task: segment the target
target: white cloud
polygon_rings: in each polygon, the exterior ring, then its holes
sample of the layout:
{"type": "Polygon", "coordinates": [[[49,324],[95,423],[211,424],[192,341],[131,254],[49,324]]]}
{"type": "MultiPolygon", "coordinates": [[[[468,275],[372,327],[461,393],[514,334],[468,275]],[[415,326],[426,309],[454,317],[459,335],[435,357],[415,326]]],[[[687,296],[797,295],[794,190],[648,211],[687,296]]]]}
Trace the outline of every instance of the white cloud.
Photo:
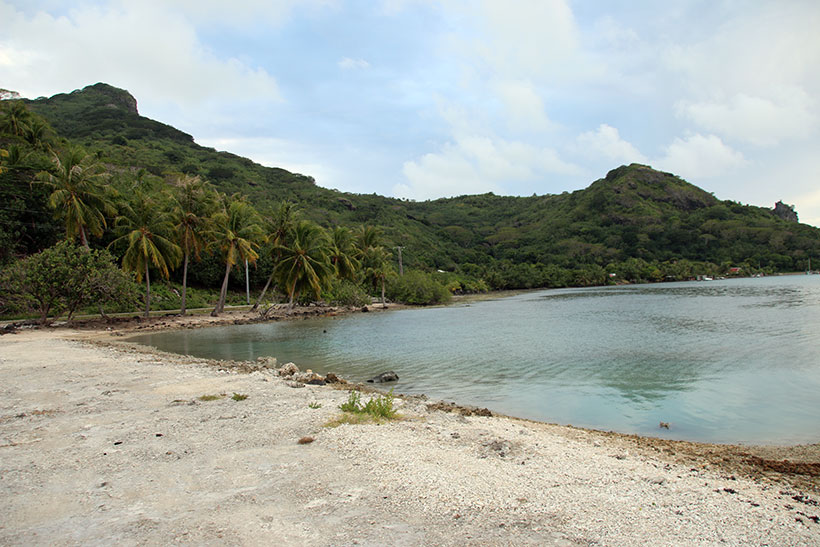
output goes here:
{"type": "Polygon", "coordinates": [[[347,57],[345,57],[338,61],[337,66],[343,70],[347,70],[366,69],[370,67],[370,63],[363,59],[354,59],[347,57]]]}
{"type": "MultiPolygon", "coordinates": [[[[221,0],[142,0],[139,4],[144,5],[151,4],[169,9],[175,9],[185,14],[187,18],[202,22],[242,27],[251,24],[265,23],[266,25],[279,26],[287,22],[295,11],[319,12],[336,9],[339,3],[337,0],[244,0],[237,2],[225,2],[221,0]]],[[[130,0],[118,0],[124,6],[135,4],[130,0]]]]}
{"type": "Polygon", "coordinates": [[[666,148],[664,156],[651,162],[658,168],[677,174],[690,181],[696,179],[714,177],[743,166],[747,163],[742,154],[728,146],[718,137],[714,135],[693,134],[683,139],[677,138],[666,148]]]}
{"type": "Polygon", "coordinates": [[[576,146],[579,152],[591,158],[604,158],[611,161],[624,164],[635,163],[647,163],[647,159],[637,148],[627,141],[622,139],[617,128],[602,123],[595,132],[584,132],[578,136],[576,146]]]}
{"type": "Polygon", "coordinates": [[[186,18],[161,6],[140,3],[119,8],[85,6],[71,11],[68,16],[57,17],[41,12],[29,17],[5,4],[1,4],[0,33],[3,37],[0,47],[0,81],[28,96],[48,95],[69,90],[102,81],[128,89],[138,97],[151,97],[157,102],[175,103],[180,107],[209,100],[216,96],[248,99],[281,100],[276,80],[262,68],[246,64],[235,58],[219,58],[198,40],[196,30],[186,18]]]}
{"type": "Polygon", "coordinates": [[[534,77],[549,74],[555,65],[564,65],[577,48],[579,40],[578,31],[571,8],[565,0],[483,0],[480,11],[487,38],[475,46],[478,52],[490,65],[496,73],[510,75],[514,77],[534,77]]]}
{"type": "Polygon", "coordinates": [[[404,162],[403,173],[407,182],[396,185],[393,189],[394,195],[420,200],[448,196],[489,192],[508,193],[511,185],[530,182],[530,190],[538,190],[542,178],[550,174],[579,174],[580,168],[562,160],[555,150],[515,141],[509,141],[493,136],[468,136],[464,135],[444,145],[439,152],[426,154],[417,160],[404,162]]]}
{"type": "Polygon", "coordinates": [[[775,97],[769,98],[749,95],[740,93],[725,101],[709,101],[689,103],[679,103],[678,108],[682,114],[703,128],[726,137],[763,146],[775,145],[782,140],[807,137],[816,129],[818,122],[814,102],[802,88],[793,88],[779,89],[775,97]]]}
{"type": "Polygon", "coordinates": [[[498,82],[494,87],[497,94],[503,102],[508,125],[514,130],[521,131],[541,131],[549,129],[553,126],[546,113],[543,102],[531,83],[524,81],[508,81],[498,82]]]}

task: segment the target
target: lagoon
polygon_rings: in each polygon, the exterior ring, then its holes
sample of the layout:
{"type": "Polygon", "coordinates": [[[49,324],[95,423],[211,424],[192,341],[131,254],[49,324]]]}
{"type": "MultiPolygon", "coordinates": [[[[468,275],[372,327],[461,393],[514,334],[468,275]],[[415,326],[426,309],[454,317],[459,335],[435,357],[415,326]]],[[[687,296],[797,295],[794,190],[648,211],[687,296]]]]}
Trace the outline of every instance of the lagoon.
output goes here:
{"type": "Polygon", "coordinates": [[[270,355],[323,374],[331,371],[357,383],[388,369],[399,373],[395,391],[490,408],[495,412],[542,421],[667,438],[712,442],[783,444],[820,442],[820,276],[806,275],[696,282],[537,291],[437,308],[409,309],[382,313],[156,333],[130,339],[162,350],[208,358],[245,360],[270,355]],[[658,428],[661,421],[671,424],[668,430],[658,428]]]}

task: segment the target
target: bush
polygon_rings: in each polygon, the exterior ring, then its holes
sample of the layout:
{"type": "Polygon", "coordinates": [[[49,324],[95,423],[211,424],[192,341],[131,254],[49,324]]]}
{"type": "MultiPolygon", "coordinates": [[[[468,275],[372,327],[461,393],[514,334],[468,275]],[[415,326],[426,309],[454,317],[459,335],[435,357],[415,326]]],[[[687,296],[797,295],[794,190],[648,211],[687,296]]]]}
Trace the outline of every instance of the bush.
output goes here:
{"type": "Polygon", "coordinates": [[[432,275],[418,271],[408,271],[402,276],[398,277],[391,281],[387,288],[387,295],[391,300],[412,305],[426,305],[446,303],[450,300],[451,295],[447,288],[435,280],[432,275]]]}
{"type": "Polygon", "coordinates": [[[344,280],[334,279],[331,285],[322,296],[324,300],[332,305],[360,307],[370,304],[371,298],[365,290],[360,286],[348,280],[344,280]]]}
{"type": "Polygon", "coordinates": [[[363,405],[361,403],[361,393],[355,390],[351,391],[349,395],[348,401],[340,405],[340,409],[345,412],[356,414],[365,414],[377,419],[391,419],[395,417],[397,412],[393,407],[394,396],[392,388],[388,394],[376,396],[372,398],[363,405]]]}
{"type": "Polygon", "coordinates": [[[117,268],[111,255],[106,250],[89,250],[64,241],[39,253],[17,262],[3,272],[0,281],[4,289],[0,308],[5,308],[5,313],[24,312],[33,312],[38,315],[40,323],[45,323],[50,315],[59,316],[66,311],[69,321],[77,310],[92,304],[103,306],[107,304],[134,309],[138,301],[138,288],[130,277],[117,268]]]}

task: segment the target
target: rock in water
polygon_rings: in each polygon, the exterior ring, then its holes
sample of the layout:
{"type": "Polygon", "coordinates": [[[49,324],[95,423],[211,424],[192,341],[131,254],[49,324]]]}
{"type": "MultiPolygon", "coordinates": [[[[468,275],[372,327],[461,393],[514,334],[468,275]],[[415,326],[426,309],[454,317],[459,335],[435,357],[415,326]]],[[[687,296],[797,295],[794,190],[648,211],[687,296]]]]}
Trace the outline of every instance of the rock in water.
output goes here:
{"type": "Polygon", "coordinates": [[[396,381],[400,378],[398,376],[394,371],[388,371],[390,372],[385,372],[378,375],[366,381],[369,383],[382,383],[396,381]]]}

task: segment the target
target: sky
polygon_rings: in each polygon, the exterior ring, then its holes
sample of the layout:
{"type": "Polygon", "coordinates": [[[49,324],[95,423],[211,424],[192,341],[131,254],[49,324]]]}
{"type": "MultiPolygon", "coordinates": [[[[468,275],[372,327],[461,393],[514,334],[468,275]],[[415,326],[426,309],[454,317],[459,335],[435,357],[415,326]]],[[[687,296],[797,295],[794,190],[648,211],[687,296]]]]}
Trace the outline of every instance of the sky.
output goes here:
{"type": "Polygon", "coordinates": [[[820,227],[820,3],[815,0],[677,0],[671,3],[654,0],[171,0],[0,0],[0,86],[31,98],[67,92],[101,81],[131,91],[142,114],[190,133],[199,144],[314,177],[320,187],[420,200],[489,192],[504,195],[554,194],[583,188],[619,165],[637,162],[676,174],[721,198],[771,208],[778,199],[795,206],[801,221],[820,227]]]}

